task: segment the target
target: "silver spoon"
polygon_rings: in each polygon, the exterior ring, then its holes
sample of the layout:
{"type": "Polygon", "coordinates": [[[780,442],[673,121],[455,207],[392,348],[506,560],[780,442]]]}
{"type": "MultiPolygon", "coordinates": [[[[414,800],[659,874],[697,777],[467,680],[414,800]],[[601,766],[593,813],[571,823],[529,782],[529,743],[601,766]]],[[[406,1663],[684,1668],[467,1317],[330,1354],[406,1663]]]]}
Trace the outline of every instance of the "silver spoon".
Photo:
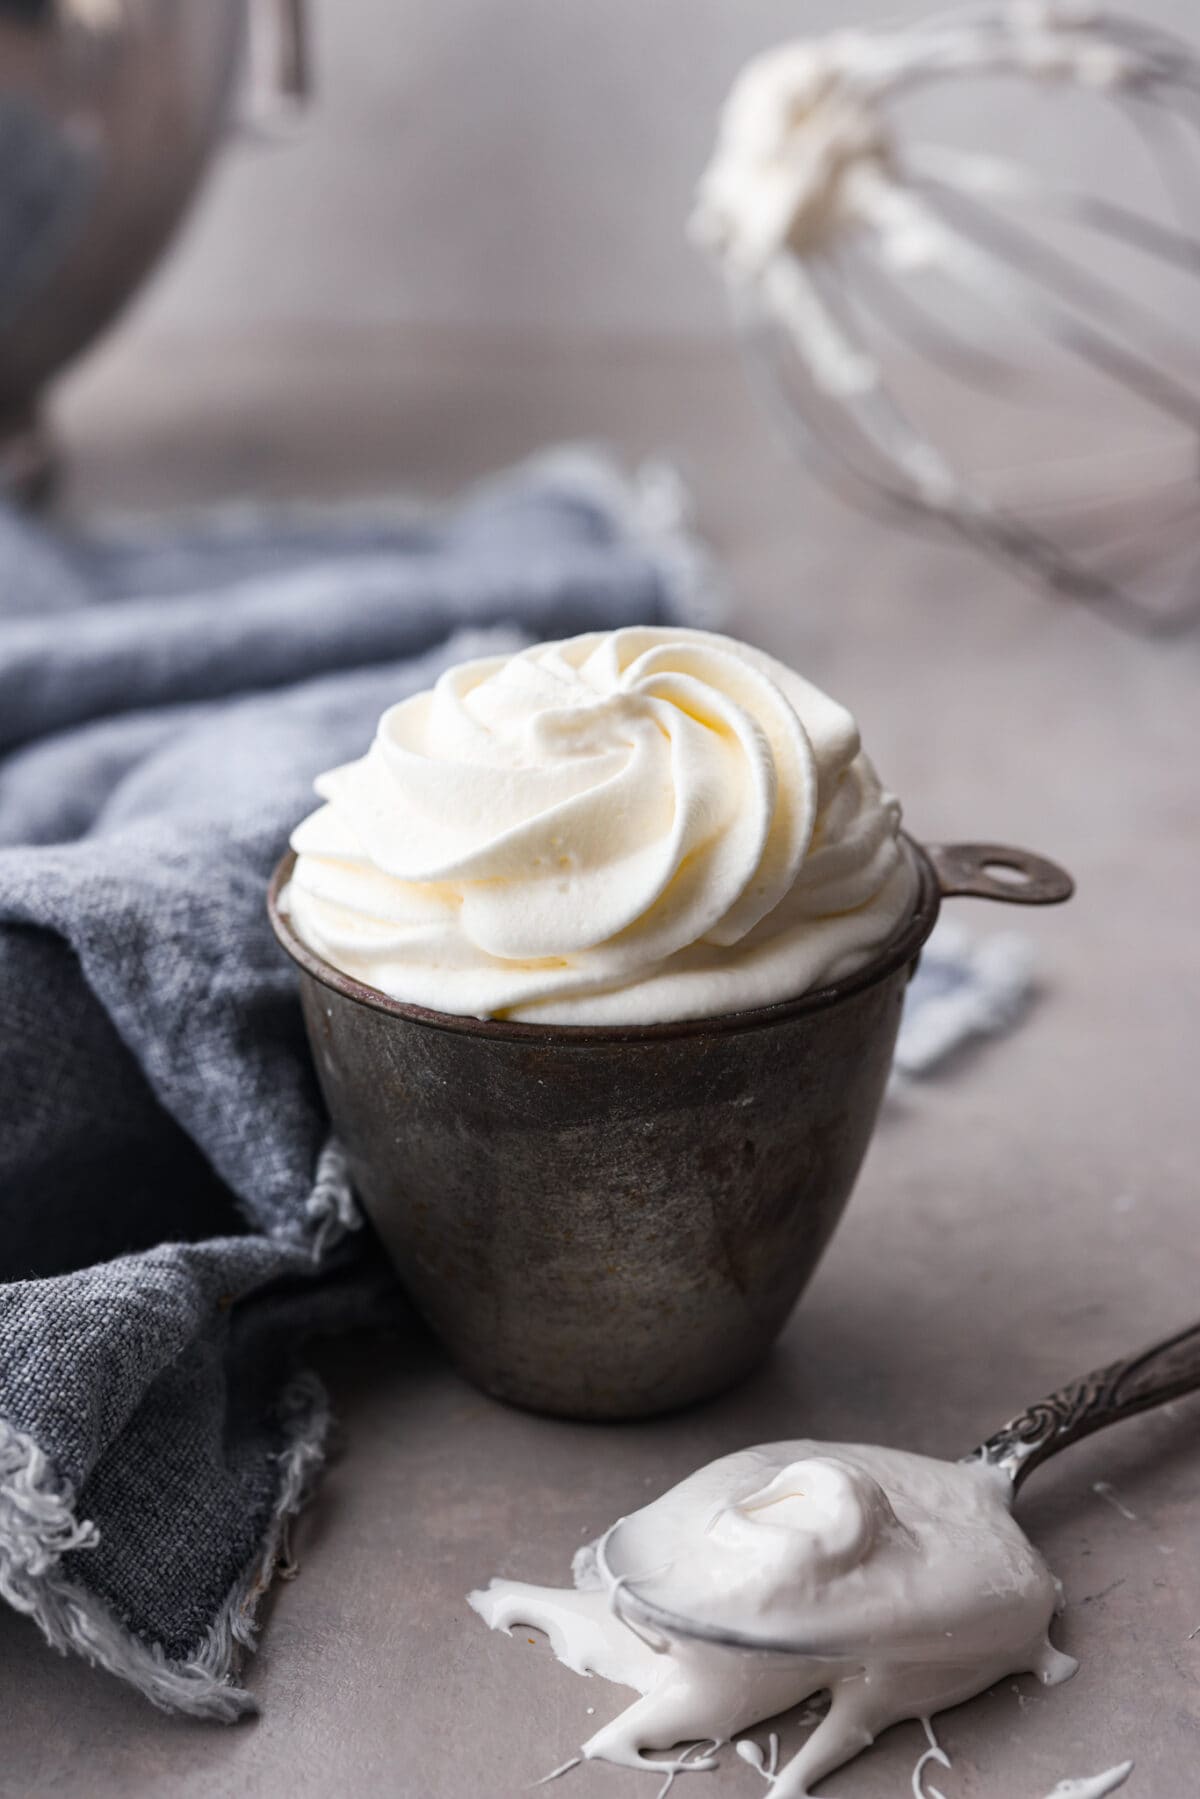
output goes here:
{"type": "MultiPolygon", "coordinates": [[[[1028,1407],[961,1460],[995,1467],[1010,1479],[1015,1494],[1032,1471],[1055,1454],[1096,1431],[1200,1388],[1200,1324],[1196,1324],[1127,1357],[1088,1373],[1028,1407]]],[[[621,1519],[595,1545],[596,1569],[618,1615],[635,1630],[656,1633],[668,1640],[689,1639],[706,1641],[726,1647],[831,1660],[850,1659],[850,1651],[759,1636],[688,1617],[656,1604],[637,1589],[638,1575],[620,1571],[621,1519]]]]}

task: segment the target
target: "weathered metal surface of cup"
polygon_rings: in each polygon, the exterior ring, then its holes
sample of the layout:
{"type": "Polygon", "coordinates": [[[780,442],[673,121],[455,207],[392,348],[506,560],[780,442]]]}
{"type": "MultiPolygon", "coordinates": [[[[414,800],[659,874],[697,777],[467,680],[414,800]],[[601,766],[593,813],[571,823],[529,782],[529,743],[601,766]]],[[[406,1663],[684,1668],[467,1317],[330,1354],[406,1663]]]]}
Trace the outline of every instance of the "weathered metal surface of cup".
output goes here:
{"type": "Polygon", "coordinates": [[[298,941],[278,903],[294,859],[284,858],[271,885],[271,915],[281,943],[299,966],[302,1004],[321,1086],[362,1199],[413,1300],[465,1372],[489,1393],[537,1410],[595,1419],[649,1415],[713,1394],[743,1376],[768,1350],[818,1262],[847,1202],[874,1126],[891,1062],[904,992],[945,891],[1047,904],[1070,894],[1070,879],[1038,858],[992,845],[924,851],[912,845],[920,875],[917,903],[903,927],[871,964],[844,982],[789,1002],[723,1017],[639,1028],[550,1027],[463,1018],[399,1004],[337,972],[298,941]],[[996,862],[1025,876],[1018,887],[985,873],[996,862]]]}

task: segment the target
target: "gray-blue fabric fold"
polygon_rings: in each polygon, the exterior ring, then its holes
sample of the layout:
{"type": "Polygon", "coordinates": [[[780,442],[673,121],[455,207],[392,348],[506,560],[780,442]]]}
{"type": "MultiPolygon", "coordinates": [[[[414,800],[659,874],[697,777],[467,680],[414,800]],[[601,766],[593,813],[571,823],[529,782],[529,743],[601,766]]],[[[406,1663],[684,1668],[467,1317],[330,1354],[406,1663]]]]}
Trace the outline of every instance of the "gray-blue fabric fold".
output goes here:
{"type": "Polygon", "coordinates": [[[292,970],[274,943],[263,908],[267,879],[322,770],[364,752],[383,707],[429,684],[447,663],[501,642],[695,614],[695,566],[683,542],[641,530],[632,493],[610,476],[571,462],[535,464],[442,515],[394,519],[357,513],[227,517],[204,526],[68,536],[0,511],[0,1596],[35,1619],[53,1646],[82,1653],[164,1705],[226,1719],[252,1706],[235,1667],[281,1546],[281,1533],[320,1460],[328,1411],[319,1385],[295,1360],[311,1333],[395,1313],[396,1289],[358,1219],[337,1146],[330,1142],[303,1037],[292,970]]]}

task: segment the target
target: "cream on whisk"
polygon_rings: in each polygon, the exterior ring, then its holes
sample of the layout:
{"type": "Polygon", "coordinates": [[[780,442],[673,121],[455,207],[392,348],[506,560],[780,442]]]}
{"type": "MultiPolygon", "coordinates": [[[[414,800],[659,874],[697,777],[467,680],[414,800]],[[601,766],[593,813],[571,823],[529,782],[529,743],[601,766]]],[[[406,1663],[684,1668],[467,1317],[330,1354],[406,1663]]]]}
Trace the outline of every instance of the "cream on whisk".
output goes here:
{"type": "Polygon", "coordinates": [[[982,1462],[949,1463],[892,1449],[798,1441],[747,1450],[712,1463],[623,1521],[576,1559],[574,1591],[495,1580],[468,1601],[492,1629],[520,1623],[544,1629],[561,1662],[636,1690],[642,1696],[580,1746],[580,1757],[680,1773],[712,1768],[721,1745],[821,1690],[830,1693],[830,1708],[799,1752],[773,1776],[773,1799],[801,1799],[820,1778],[870,1744],[889,1725],[958,1704],[1012,1673],[1031,1671],[1047,1684],[1069,1677],[1076,1664],[1051,1646],[1047,1630],[1060,1601],[1057,1582],[1012,1517],[1010,1480],[982,1462]],[[774,1648],[733,1647],[648,1623],[625,1596],[628,1589],[665,1613],[774,1648]]]}
{"type": "Polygon", "coordinates": [[[673,626],[592,634],[455,666],[433,688],[386,711],[367,756],[319,778],[322,805],[292,835],[297,859],[286,902],[297,933],[330,964],[397,999],[446,1012],[571,1024],[638,1024],[721,1014],[789,998],[854,971],[888,940],[913,904],[917,876],[899,837],[899,804],[881,789],[850,713],[777,660],[721,635],[673,626]]]}

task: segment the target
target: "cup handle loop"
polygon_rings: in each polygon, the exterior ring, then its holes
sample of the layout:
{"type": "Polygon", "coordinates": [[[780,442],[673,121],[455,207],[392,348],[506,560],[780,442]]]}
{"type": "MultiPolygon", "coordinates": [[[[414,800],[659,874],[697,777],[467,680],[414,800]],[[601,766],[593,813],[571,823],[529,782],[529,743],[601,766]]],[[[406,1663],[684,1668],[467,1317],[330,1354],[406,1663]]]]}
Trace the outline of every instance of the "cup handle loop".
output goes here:
{"type": "Polygon", "coordinates": [[[974,897],[1024,905],[1050,905],[1065,902],[1074,892],[1074,880],[1064,869],[1046,857],[1018,848],[988,842],[925,846],[942,897],[974,897]]]}

